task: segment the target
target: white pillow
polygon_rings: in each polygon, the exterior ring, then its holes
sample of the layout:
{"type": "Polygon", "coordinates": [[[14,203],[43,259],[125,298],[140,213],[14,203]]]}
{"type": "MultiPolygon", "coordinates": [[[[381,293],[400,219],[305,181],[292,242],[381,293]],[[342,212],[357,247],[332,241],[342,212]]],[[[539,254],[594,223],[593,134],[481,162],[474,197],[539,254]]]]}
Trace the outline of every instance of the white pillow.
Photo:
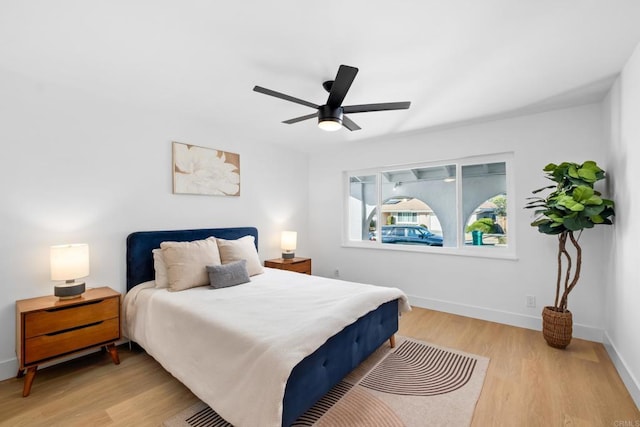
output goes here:
{"type": "Polygon", "coordinates": [[[247,261],[246,266],[250,276],[264,273],[264,270],[259,258],[255,245],[255,240],[253,236],[245,236],[235,240],[216,239],[222,264],[226,264],[235,261],[241,260],[243,259],[247,261]]]}
{"type": "Polygon", "coordinates": [[[188,242],[162,242],[160,246],[163,258],[167,268],[168,286],[168,291],[178,291],[199,286],[209,285],[209,277],[206,268],[209,265],[220,265],[221,261],[216,240],[213,236],[207,239],[188,242]]]}
{"type": "Polygon", "coordinates": [[[169,285],[168,281],[167,268],[164,259],[162,255],[161,249],[157,248],[152,250],[153,258],[154,262],[155,280],[155,288],[168,288],[169,285]]]}

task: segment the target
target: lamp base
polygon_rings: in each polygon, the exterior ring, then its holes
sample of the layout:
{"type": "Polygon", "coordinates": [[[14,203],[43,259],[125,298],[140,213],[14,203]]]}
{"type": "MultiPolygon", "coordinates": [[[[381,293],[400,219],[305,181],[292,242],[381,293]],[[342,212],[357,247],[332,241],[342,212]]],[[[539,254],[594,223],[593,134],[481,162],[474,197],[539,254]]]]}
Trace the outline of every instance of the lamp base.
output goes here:
{"type": "Polygon", "coordinates": [[[282,253],[282,258],[285,259],[293,259],[295,257],[295,253],[293,252],[288,252],[286,253],[282,253]]]}
{"type": "Polygon", "coordinates": [[[81,294],[85,292],[85,282],[74,282],[70,283],[66,283],[60,284],[54,286],[54,295],[60,298],[61,300],[77,298],[81,296],[81,294]]]}

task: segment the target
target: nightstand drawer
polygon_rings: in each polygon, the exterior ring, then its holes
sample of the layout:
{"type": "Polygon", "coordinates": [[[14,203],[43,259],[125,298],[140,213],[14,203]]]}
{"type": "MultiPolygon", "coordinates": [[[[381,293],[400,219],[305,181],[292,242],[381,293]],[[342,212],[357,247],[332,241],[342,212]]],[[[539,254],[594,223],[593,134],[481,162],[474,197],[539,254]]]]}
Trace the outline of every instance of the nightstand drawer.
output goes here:
{"type": "Polygon", "coordinates": [[[25,338],[31,338],[39,335],[51,333],[93,323],[112,318],[118,317],[119,311],[119,298],[107,298],[105,299],[87,302],[80,305],[67,306],[28,313],[25,316],[25,338]]]}
{"type": "Polygon", "coordinates": [[[311,275],[311,264],[310,260],[304,262],[294,263],[287,266],[287,270],[311,275]]]}
{"type": "Polygon", "coordinates": [[[312,262],[311,258],[295,257],[291,259],[284,259],[284,258],[265,260],[264,263],[265,267],[278,269],[301,273],[311,275],[312,273],[312,262]]]}
{"type": "Polygon", "coordinates": [[[120,330],[119,317],[106,320],[97,323],[61,332],[46,334],[27,339],[25,342],[25,365],[78,350],[84,348],[98,345],[102,343],[114,342],[120,338],[120,330]]]}

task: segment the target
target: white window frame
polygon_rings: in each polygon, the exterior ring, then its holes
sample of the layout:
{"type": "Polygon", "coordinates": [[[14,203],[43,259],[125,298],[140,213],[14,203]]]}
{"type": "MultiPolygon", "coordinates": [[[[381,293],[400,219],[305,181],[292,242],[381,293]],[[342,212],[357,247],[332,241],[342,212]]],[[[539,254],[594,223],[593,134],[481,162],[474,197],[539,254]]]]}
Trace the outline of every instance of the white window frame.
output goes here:
{"type": "Polygon", "coordinates": [[[343,247],[363,248],[381,250],[430,253],[434,254],[468,256],[489,258],[516,259],[516,232],[517,228],[514,197],[515,197],[514,156],[513,152],[505,152],[486,155],[474,156],[426,162],[405,164],[356,170],[344,171],[343,176],[344,189],[343,194],[343,222],[342,243],[343,247]],[[457,247],[437,247],[413,245],[382,244],[380,236],[381,229],[382,173],[407,169],[436,167],[445,165],[456,165],[456,206],[457,236],[457,247]],[[509,223],[508,246],[490,248],[479,246],[465,245],[464,234],[460,232],[464,226],[464,221],[462,209],[462,166],[470,165],[505,162],[507,198],[507,216],[509,223]],[[350,176],[375,175],[377,200],[376,213],[376,241],[349,239],[349,224],[350,176]]]}

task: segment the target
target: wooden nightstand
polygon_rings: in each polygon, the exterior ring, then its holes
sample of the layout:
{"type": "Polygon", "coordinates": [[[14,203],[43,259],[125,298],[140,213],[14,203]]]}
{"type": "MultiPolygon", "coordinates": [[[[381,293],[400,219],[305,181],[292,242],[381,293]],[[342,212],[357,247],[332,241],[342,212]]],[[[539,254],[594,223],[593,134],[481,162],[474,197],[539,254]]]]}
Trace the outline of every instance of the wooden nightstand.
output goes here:
{"type": "Polygon", "coordinates": [[[306,258],[296,257],[291,259],[287,259],[279,258],[267,260],[264,261],[264,266],[266,267],[280,269],[302,273],[306,274],[311,275],[311,258],[306,258]]]}
{"type": "Polygon", "coordinates": [[[120,364],[115,342],[120,339],[120,293],[106,287],[89,289],[78,298],[60,301],[56,296],[47,296],[16,301],[16,348],[19,364],[18,378],[25,376],[23,396],[29,395],[38,366],[46,362],[84,350],[102,346],[109,352],[114,363],[120,364]]]}

